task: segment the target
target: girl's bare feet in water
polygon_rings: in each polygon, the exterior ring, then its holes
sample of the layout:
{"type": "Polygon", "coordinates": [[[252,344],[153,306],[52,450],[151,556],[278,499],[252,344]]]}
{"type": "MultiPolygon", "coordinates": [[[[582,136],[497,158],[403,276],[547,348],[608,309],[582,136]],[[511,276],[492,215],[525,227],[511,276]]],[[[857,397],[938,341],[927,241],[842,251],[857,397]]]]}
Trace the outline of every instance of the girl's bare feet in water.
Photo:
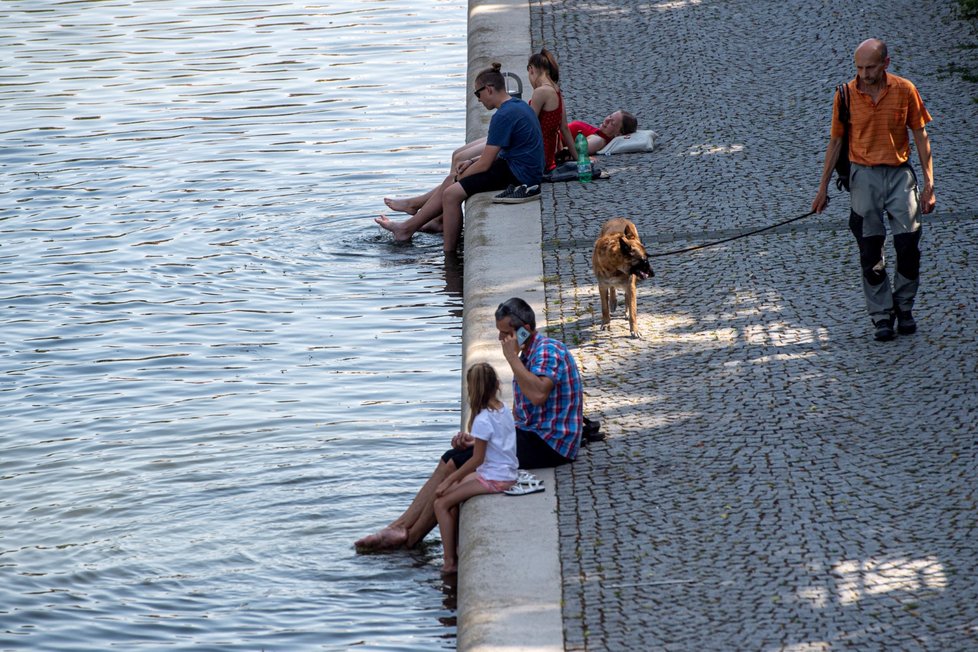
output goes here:
{"type": "Polygon", "coordinates": [[[384,203],[393,211],[406,213],[410,215],[414,215],[417,212],[418,208],[412,205],[406,200],[390,198],[384,198],[384,203]]]}
{"type": "Polygon", "coordinates": [[[457,562],[450,564],[446,562],[443,566],[441,570],[441,575],[448,576],[457,574],[457,562]]]}
{"type": "Polygon", "coordinates": [[[386,527],[375,533],[367,536],[355,542],[355,549],[368,551],[373,550],[388,550],[398,548],[404,545],[407,541],[408,533],[406,528],[400,527],[386,527]]]}
{"type": "Polygon", "coordinates": [[[381,215],[374,220],[380,227],[393,233],[396,241],[401,242],[405,242],[410,241],[411,235],[404,228],[401,223],[395,222],[391,220],[384,215],[381,215]]]}

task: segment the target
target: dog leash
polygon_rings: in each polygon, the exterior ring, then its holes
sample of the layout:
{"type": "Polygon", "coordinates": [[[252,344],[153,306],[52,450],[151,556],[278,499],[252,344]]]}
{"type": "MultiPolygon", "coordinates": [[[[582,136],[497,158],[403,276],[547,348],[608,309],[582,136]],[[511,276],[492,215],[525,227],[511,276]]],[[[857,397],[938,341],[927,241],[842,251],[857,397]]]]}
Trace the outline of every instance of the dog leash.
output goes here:
{"type": "MultiPolygon", "coordinates": [[[[813,210],[805,214],[798,216],[767,226],[721,240],[686,248],[661,253],[649,254],[647,258],[661,257],[685,253],[725,243],[750,236],[804,219],[816,213],[817,212],[813,210]]],[[[828,205],[828,201],[826,201],[826,206],[828,205]]]]}

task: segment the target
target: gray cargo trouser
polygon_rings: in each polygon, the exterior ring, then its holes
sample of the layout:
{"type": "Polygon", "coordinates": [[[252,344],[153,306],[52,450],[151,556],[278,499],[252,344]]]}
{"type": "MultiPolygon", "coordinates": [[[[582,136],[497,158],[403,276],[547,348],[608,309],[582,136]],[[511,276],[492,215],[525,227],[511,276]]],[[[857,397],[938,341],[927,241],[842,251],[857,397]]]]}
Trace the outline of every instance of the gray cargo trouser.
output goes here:
{"type": "Polygon", "coordinates": [[[893,310],[907,311],[912,308],[919,283],[921,223],[916,178],[911,166],[864,166],[853,163],[850,180],[851,207],[850,229],[858,242],[862,272],[862,283],[868,312],[874,322],[891,316],[893,310]],[[892,287],[885,267],[884,250],[886,231],[884,213],[888,218],[893,236],[896,264],[892,287]]]}

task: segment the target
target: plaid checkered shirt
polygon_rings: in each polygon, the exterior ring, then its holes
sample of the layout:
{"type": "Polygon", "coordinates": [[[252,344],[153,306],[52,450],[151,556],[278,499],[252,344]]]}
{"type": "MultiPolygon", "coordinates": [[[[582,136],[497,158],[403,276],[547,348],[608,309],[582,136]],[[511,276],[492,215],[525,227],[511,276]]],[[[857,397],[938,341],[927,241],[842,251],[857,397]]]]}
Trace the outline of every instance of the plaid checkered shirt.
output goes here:
{"type": "Polygon", "coordinates": [[[536,376],[549,378],[555,385],[544,405],[536,406],[523,394],[514,378],[514,415],[517,428],[537,433],[555,452],[568,459],[575,460],[579,448],[583,422],[583,389],[580,374],[573,356],[562,342],[536,333],[528,350],[519,356],[526,368],[536,376]]]}

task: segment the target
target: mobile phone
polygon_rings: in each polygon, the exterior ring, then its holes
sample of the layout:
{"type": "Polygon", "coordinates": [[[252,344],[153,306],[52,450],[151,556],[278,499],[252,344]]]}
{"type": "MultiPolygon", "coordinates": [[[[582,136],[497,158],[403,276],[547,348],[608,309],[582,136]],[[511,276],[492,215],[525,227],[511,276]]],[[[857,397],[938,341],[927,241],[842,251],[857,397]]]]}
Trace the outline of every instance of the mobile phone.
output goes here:
{"type": "Polygon", "coordinates": [[[516,332],[516,338],[518,344],[521,348],[530,337],[530,332],[526,328],[521,326],[516,332]]]}

